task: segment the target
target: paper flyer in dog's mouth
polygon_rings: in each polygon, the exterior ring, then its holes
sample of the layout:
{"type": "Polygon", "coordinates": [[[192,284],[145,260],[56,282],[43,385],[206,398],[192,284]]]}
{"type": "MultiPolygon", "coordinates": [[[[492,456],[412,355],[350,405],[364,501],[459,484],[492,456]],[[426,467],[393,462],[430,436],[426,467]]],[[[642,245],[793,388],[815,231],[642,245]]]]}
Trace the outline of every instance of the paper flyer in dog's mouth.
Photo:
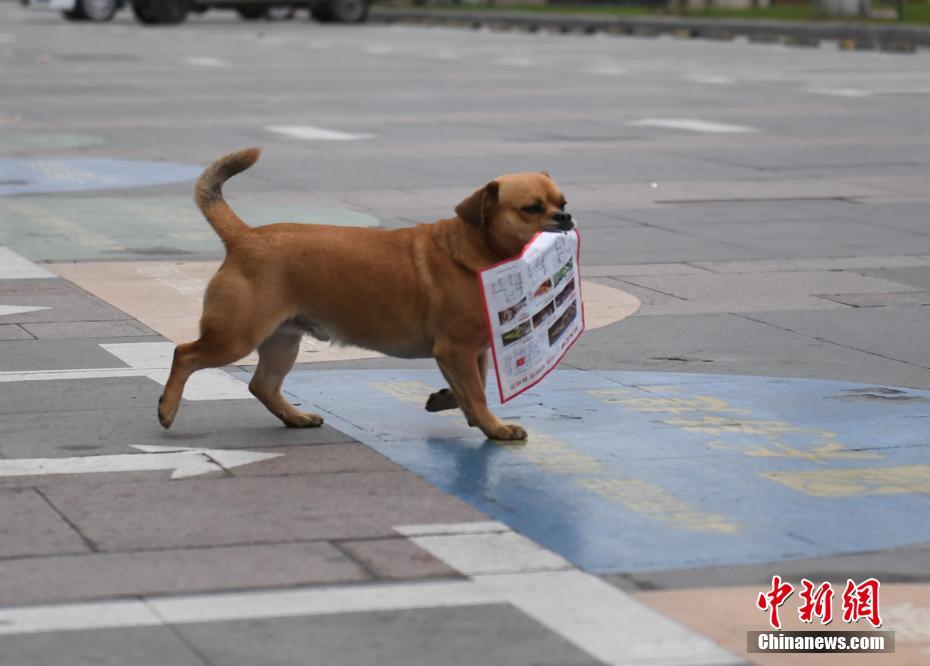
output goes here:
{"type": "Polygon", "coordinates": [[[540,232],[528,243],[519,257],[495,265],[481,272],[480,277],[501,401],[506,402],[537,383],[554,368],[584,330],[584,321],[579,264],[580,238],[576,229],[565,233],[540,232]]]}

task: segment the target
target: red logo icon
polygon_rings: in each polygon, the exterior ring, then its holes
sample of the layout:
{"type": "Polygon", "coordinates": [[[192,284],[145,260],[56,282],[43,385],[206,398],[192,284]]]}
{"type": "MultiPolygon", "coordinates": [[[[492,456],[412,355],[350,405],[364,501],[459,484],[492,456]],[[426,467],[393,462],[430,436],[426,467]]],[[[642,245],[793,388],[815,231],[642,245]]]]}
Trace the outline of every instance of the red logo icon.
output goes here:
{"type": "MultiPolygon", "coordinates": [[[[863,619],[867,620],[873,627],[878,628],[882,623],[879,610],[879,596],[880,582],[874,578],[870,578],[857,585],[853,580],[848,579],[842,595],[842,621],[848,623],[855,623],[863,619]]],[[[800,622],[811,623],[816,616],[822,625],[831,624],[833,617],[833,604],[834,592],[830,583],[826,582],[817,585],[803,577],[799,596],[802,602],[798,610],[800,622]]],[[[779,617],[779,609],[792,594],[795,587],[790,583],[783,581],[780,576],[774,574],[770,590],[759,593],[756,603],[758,609],[769,612],[769,623],[776,630],[781,630],[781,621],[779,617]]]]}

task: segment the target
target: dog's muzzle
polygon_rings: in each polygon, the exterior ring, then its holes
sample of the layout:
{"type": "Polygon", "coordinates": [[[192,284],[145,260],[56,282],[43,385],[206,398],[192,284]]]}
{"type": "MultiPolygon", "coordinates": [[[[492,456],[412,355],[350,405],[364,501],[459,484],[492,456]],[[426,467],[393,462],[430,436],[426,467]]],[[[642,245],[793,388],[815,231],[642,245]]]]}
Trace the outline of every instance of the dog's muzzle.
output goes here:
{"type": "Polygon", "coordinates": [[[566,212],[557,212],[552,218],[552,223],[548,224],[544,227],[544,231],[568,231],[574,229],[574,223],[571,214],[566,212]]]}

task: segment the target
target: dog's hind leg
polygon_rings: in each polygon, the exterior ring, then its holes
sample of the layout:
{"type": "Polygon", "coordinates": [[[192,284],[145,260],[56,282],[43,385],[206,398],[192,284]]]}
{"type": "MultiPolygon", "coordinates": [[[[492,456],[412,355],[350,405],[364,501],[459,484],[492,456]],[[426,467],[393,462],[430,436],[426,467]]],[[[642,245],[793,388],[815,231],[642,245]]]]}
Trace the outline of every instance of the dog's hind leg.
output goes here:
{"type": "Polygon", "coordinates": [[[178,345],[175,350],[172,366],[163,394],[159,399],[158,415],[161,425],[167,429],[172,425],[179,407],[184,387],[190,376],[195,372],[202,369],[220,367],[235,362],[248,354],[254,349],[257,342],[254,338],[238,338],[225,334],[220,335],[207,331],[197,341],[178,345]]]}
{"type": "Polygon", "coordinates": [[[265,303],[251,294],[238,275],[221,268],[211,281],[205,293],[204,312],[200,325],[201,333],[200,338],[193,342],[178,345],[175,351],[171,370],[158,406],[159,421],[165,429],[171,426],[177,414],[185,384],[193,373],[202,369],[219,367],[235,362],[253,351],[260,342],[270,334],[269,323],[276,321],[277,313],[271,311],[265,303]]]}
{"type": "MultiPolygon", "coordinates": [[[[435,412],[459,408],[459,404],[453,391],[449,388],[444,388],[429,395],[425,407],[426,411],[435,412]]],[[[488,366],[488,352],[486,350],[478,355],[478,368],[480,377],[481,385],[486,388],[486,382],[488,366]]]]}
{"type": "Polygon", "coordinates": [[[317,427],[323,424],[323,418],[317,414],[301,412],[285,399],[280,390],[283,380],[293,365],[299,350],[299,344],[302,337],[302,333],[278,329],[274,334],[263,342],[258,348],[259,362],[249,386],[250,391],[264,404],[269,411],[279,418],[289,427],[317,427]]]}

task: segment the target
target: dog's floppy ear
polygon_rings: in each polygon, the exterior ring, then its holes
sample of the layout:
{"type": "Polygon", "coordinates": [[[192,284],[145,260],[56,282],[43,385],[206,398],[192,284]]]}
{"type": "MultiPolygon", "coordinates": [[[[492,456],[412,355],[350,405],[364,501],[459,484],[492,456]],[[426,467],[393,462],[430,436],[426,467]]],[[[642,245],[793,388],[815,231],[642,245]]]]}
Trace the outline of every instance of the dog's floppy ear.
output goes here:
{"type": "Polygon", "coordinates": [[[542,170],[544,171],[540,171],[541,174],[545,176],[551,180],[552,178],[548,171],[542,170]]]}
{"type": "Polygon", "coordinates": [[[465,222],[476,227],[480,227],[484,221],[486,216],[487,210],[496,203],[498,198],[499,184],[497,181],[491,181],[485,186],[479,189],[456,206],[455,211],[456,215],[465,222]]]}

